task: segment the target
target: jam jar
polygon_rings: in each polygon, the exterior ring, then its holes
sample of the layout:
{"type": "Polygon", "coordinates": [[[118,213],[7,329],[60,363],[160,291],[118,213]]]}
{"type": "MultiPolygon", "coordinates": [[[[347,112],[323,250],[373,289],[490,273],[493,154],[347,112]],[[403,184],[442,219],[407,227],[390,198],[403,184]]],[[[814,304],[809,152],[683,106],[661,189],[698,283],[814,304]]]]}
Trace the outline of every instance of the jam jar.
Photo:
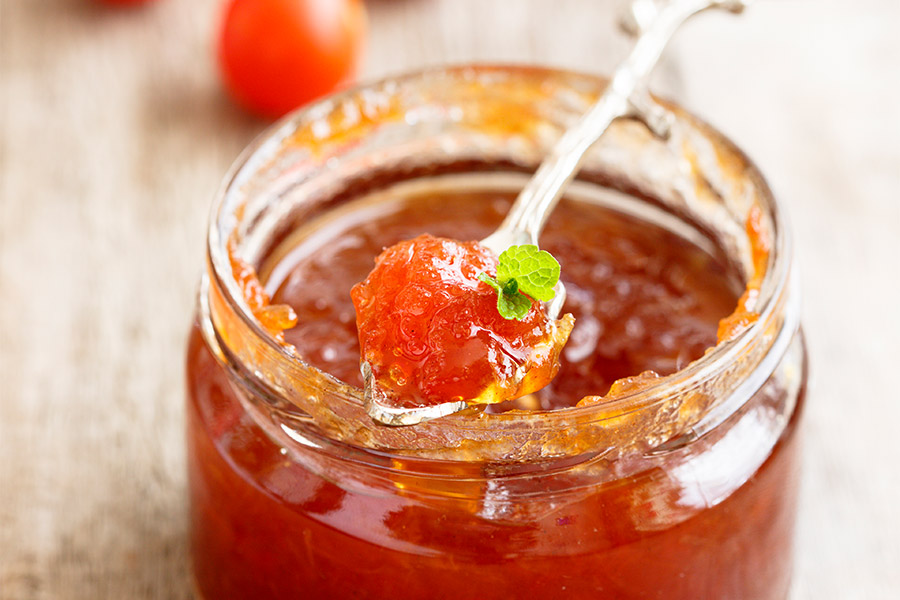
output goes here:
{"type": "Polygon", "coordinates": [[[785,599],[790,589],[799,464],[799,431],[807,374],[789,232],[782,212],[760,173],[744,154],[718,132],[674,104],[656,100],[673,118],[669,137],[660,140],[639,122],[621,118],[592,149],[540,240],[560,261],[576,323],[557,377],[547,389],[512,403],[464,412],[409,427],[389,427],[370,420],[363,405],[355,322],[348,289],[366,275],[381,248],[423,232],[477,240],[493,229],[552,144],[604,90],[605,79],[539,68],[476,65],[428,70],[345,92],[296,112],[265,133],[236,162],[215,201],[208,234],[207,263],[187,355],[187,408],[191,557],[197,596],[211,600],[255,598],[416,599],[785,599]]]}

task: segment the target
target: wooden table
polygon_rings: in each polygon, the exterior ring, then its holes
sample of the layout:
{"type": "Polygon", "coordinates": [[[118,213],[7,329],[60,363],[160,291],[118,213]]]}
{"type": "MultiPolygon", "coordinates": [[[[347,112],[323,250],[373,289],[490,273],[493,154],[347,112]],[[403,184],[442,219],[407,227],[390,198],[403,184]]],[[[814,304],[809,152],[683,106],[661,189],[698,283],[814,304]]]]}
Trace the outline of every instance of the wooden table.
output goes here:
{"type": "MultiPolygon", "coordinates": [[[[221,94],[211,50],[220,3],[216,0],[161,0],[138,10],[104,10],[87,0],[0,0],[0,599],[188,599],[182,392],[184,342],[203,258],[204,230],[210,199],[229,163],[265,124],[246,116],[221,94]]],[[[894,438],[900,422],[900,393],[894,382],[900,351],[900,76],[900,1],[760,2],[740,19],[721,14],[698,18],[676,39],[657,73],[655,87],[708,118],[755,157],[792,215],[805,295],[805,323],[812,355],[813,385],[806,421],[806,463],[800,519],[795,599],[900,598],[900,446],[894,438]]],[[[606,73],[629,46],[611,25],[613,3],[596,0],[372,0],[370,45],[365,78],[436,63],[478,60],[544,63],[606,73]]]]}

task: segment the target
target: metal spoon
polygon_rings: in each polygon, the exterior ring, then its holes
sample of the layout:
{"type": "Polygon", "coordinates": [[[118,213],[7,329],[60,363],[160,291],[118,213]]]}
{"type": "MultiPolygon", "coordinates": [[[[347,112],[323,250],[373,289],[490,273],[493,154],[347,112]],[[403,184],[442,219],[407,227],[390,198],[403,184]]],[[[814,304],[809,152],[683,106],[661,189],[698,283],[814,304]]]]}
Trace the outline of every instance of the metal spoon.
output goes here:
{"type": "MultiPolygon", "coordinates": [[[[579,171],[588,150],[603,134],[614,120],[623,116],[641,120],[656,136],[667,138],[672,116],[651,100],[647,90],[647,80],[663,49],[678,27],[694,14],[710,8],[722,8],[739,14],[748,4],[748,0],[671,0],[661,5],[654,0],[633,0],[621,25],[629,32],[639,36],[630,54],[618,68],[604,93],[573,127],[567,130],[551,150],[521,193],[498,229],[480,242],[498,255],[512,245],[537,244],[539,235],[567,186],[579,171]]],[[[395,408],[388,405],[389,393],[378,385],[368,362],[362,361],[361,368],[365,383],[364,399],[367,412],[371,418],[387,425],[412,425],[458,412],[470,406],[464,401],[449,402],[421,408],[395,408]]],[[[556,296],[544,306],[548,319],[557,319],[565,301],[565,288],[560,280],[555,289],[556,296]]]]}

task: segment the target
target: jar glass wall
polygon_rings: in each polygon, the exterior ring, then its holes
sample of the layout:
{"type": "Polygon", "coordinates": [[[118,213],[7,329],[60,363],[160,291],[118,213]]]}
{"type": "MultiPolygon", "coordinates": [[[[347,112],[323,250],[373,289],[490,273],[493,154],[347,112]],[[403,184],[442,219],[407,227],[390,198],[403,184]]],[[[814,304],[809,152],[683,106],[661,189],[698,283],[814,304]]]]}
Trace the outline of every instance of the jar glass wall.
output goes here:
{"type": "Polygon", "coordinates": [[[252,265],[263,285],[277,278],[277,264],[298,247],[329,239],[337,222],[367,215],[387,196],[430,189],[516,190],[558,137],[603,90],[602,80],[564,72],[521,68],[463,67],[420,73],[355,90],[313,106],[277,125],[240,158],[214,209],[209,238],[209,268],[201,287],[199,316],[188,350],[188,436],[193,566],[199,592],[206,598],[511,598],[526,590],[535,598],[785,598],[789,588],[798,463],[797,426],[805,390],[805,354],[798,328],[797,295],[793,289],[789,237],[780,211],[756,168],[720,134],[673,105],[666,105],[676,118],[670,140],[657,140],[639,123],[620,120],[591,152],[568,196],[575,204],[602,206],[666,229],[719,257],[747,287],[736,313],[724,321],[719,343],[698,359],[670,374],[598,391],[574,407],[550,411],[470,412],[408,428],[376,426],[365,414],[359,389],[315,368],[266,328],[241,276],[252,265]]]}

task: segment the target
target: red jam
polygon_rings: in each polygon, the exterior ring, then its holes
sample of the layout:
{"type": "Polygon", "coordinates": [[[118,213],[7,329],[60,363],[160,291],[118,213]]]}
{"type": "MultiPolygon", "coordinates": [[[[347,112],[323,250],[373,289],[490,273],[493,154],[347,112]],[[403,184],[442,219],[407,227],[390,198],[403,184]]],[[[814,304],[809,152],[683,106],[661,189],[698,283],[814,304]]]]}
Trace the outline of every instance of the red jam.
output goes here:
{"type": "MultiPolygon", "coordinates": [[[[289,453],[267,436],[240,403],[236,386],[217,363],[195,327],[188,351],[188,432],[193,566],[199,592],[208,600],[313,598],[317,599],[406,600],[446,598],[456,600],[560,599],[785,600],[789,585],[798,464],[796,426],[799,410],[785,410],[789,394],[774,377],[729,421],[683,449],[649,456],[608,460],[601,454],[581,469],[551,462],[532,465],[528,476],[502,476],[507,465],[464,461],[451,463],[390,455],[378,466],[366,466],[362,460],[337,458],[311,444],[289,453]],[[565,493],[546,487],[566,482],[565,493]]],[[[718,322],[734,310],[742,287],[725,262],[661,227],[596,206],[563,201],[542,237],[541,245],[559,259],[568,293],[567,308],[578,322],[562,354],[558,376],[541,391],[491,410],[570,407],[586,396],[604,395],[616,381],[648,371],[666,375],[682,368],[716,343],[718,322]]],[[[512,193],[443,193],[400,205],[387,215],[348,224],[324,244],[299,254],[277,253],[279,265],[259,265],[273,302],[291,306],[298,324],[284,332],[285,340],[307,361],[349,383],[359,386],[359,346],[350,289],[365,277],[381,249],[424,232],[457,239],[479,239],[496,227],[512,200],[512,193]]]]}
{"type": "Polygon", "coordinates": [[[522,320],[503,318],[497,309],[497,292],[478,277],[480,273],[496,276],[497,259],[490,250],[475,242],[459,242],[425,234],[387,248],[376,260],[376,266],[366,279],[352,288],[351,294],[355,308],[363,359],[370,364],[377,384],[387,391],[395,406],[418,407],[458,401],[492,403],[519,397],[544,387],[557,372],[559,350],[568,332],[560,340],[555,323],[548,320],[537,301],[532,301],[530,310],[522,320]]]}

